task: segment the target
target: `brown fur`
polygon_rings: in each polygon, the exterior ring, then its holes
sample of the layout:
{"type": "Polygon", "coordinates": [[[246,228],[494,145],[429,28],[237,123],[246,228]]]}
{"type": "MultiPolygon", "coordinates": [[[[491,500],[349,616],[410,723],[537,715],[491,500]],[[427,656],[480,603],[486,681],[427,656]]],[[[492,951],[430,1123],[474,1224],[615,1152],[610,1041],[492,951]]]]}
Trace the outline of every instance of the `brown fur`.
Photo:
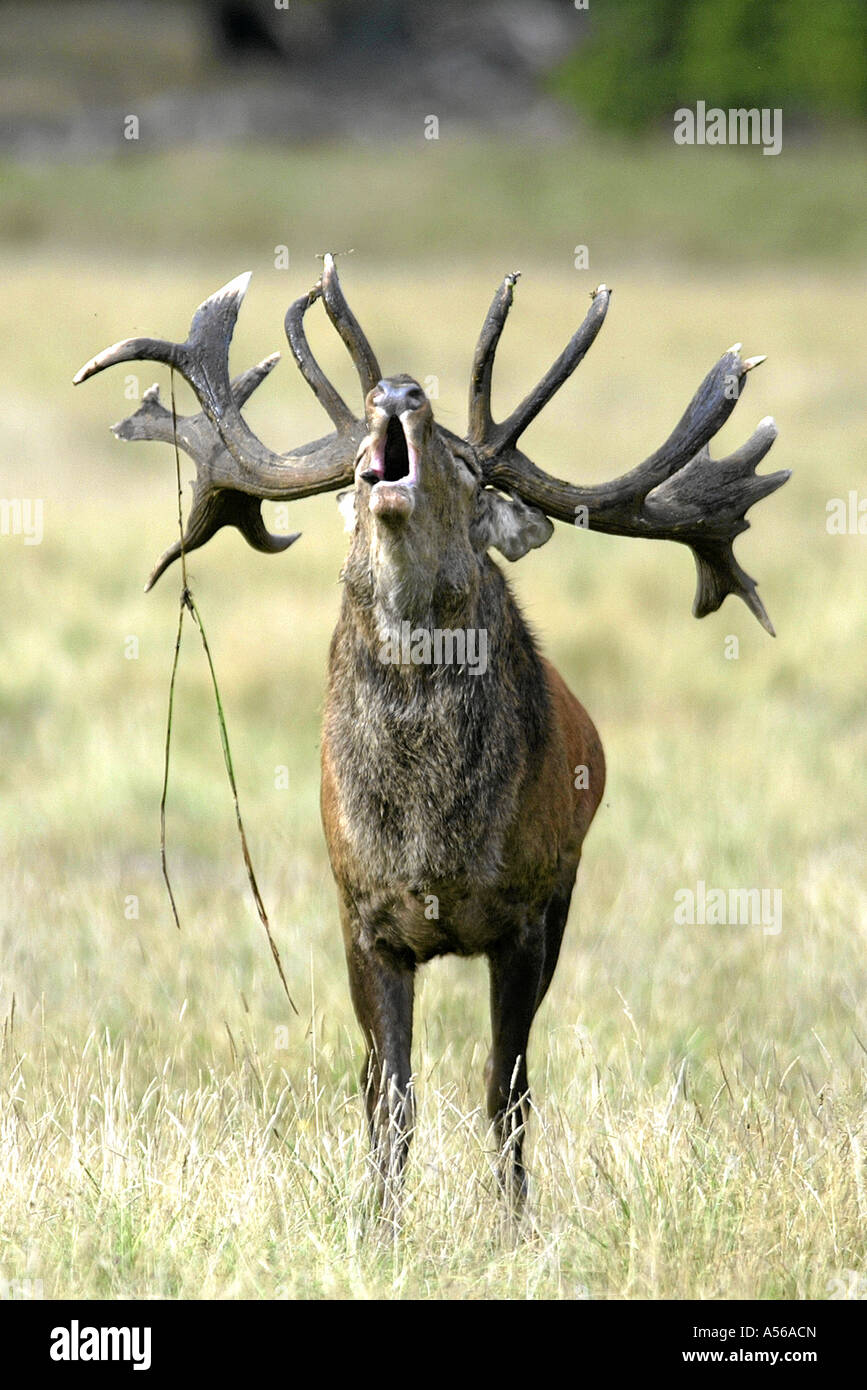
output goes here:
{"type": "MultiPolygon", "coordinates": [[[[526,1049],[530,1025],[554,972],[584,838],[602,796],[605,772],[601,745],[593,723],[552,666],[540,657],[500,570],[486,554],[489,543],[517,547],[528,533],[539,543],[538,517],[481,488],[473,470],[441,444],[426,401],[410,420],[421,461],[418,480],[375,481],[368,463],[384,457],[362,447],[355,492],[357,523],[344,571],[344,599],[331,647],[322,749],[322,816],[338,891],[352,997],[368,1048],[363,1080],[377,1165],[385,1194],[391,1191],[405,1159],[411,1126],[410,1059],[414,973],[417,966],[442,953],[485,954],[490,962],[493,1036],[488,1068],[488,1110],[503,1152],[500,1169],[504,1187],[520,1200],[525,1186],[520,1144],[527,1105],[526,1049]],[[481,629],[487,634],[487,669],[476,674],[455,665],[432,666],[382,660],[383,633],[404,618],[419,629],[481,629]],[[588,787],[575,786],[580,768],[588,770],[588,787]]],[[[395,390],[412,390],[411,379],[397,377],[395,390]]]]}

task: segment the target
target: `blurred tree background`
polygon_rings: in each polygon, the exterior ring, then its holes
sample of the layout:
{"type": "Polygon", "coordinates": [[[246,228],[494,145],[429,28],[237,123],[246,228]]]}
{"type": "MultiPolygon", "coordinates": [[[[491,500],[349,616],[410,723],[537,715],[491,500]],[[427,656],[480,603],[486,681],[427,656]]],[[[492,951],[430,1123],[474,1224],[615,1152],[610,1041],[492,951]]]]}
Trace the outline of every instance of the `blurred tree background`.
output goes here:
{"type": "MultiPolygon", "coordinates": [[[[782,107],[803,126],[834,116],[863,118],[867,113],[867,11],[861,0],[713,0],[608,0],[574,5],[586,20],[572,52],[551,71],[550,87],[584,113],[612,128],[638,132],[665,118],[672,109],[703,94],[709,105],[782,107]]],[[[307,6],[306,39],[316,28],[338,50],[397,48],[409,51],[428,28],[431,6],[422,0],[323,0],[307,6]]],[[[273,0],[226,0],[210,9],[214,32],[223,55],[266,54],[292,60],[300,55],[275,17],[273,0]]],[[[483,11],[470,39],[482,52],[492,47],[492,34],[486,25],[509,6],[473,6],[483,11]]]]}
{"type": "Polygon", "coordinates": [[[677,106],[703,98],[709,105],[782,107],[792,129],[815,130],[833,120],[862,121],[867,115],[867,13],[861,0],[594,0],[582,9],[559,0],[483,0],[469,8],[455,0],[286,0],[84,0],[69,6],[50,0],[0,3],[0,149],[86,153],[85,110],[160,93],[218,91],[225,97],[223,120],[212,110],[193,136],[296,134],[300,139],[334,130],[361,134],[380,125],[383,110],[405,107],[407,98],[445,101],[451,111],[483,129],[503,123],[568,127],[571,113],[607,128],[635,133],[658,127],[677,106]],[[262,93],[268,85],[305,91],[305,120],[291,101],[284,122],[262,93]],[[245,78],[250,109],[244,117],[230,100],[240,72],[245,78]],[[77,141],[68,131],[77,114],[80,127],[77,141]],[[352,98],[364,89],[362,107],[352,98]]]}
{"type": "Polygon", "coordinates": [[[422,252],[464,256],[475,246],[493,257],[561,254],[578,241],[604,248],[609,268],[618,256],[712,261],[827,256],[855,263],[867,249],[864,119],[867,108],[867,28],[862,0],[592,0],[586,10],[560,0],[483,0],[469,8],[455,0],[293,0],[284,7],[269,0],[81,0],[73,6],[55,0],[6,0],[0,7],[0,244],[89,245],[224,251],[262,241],[291,214],[294,245],[376,245],[380,257],[422,252]],[[710,106],[783,107],[783,159],[756,159],[757,149],[716,149],[709,161],[672,141],[672,112],[701,98],[710,106]],[[127,117],[133,113],[141,129],[137,139],[128,139],[127,117]],[[433,140],[425,124],[432,114],[439,124],[433,140]]]}
{"type": "Polygon", "coordinates": [[[593,6],[587,42],[570,54],[552,75],[552,87],[601,124],[626,131],[641,131],[670,118],[673,109],[704,99],[709,106],[783,108],[788,121],[805,128],[831,118],[864,118],[867,113],[867,7],[859,0],[715,0],[612,0],[593,6]]]}

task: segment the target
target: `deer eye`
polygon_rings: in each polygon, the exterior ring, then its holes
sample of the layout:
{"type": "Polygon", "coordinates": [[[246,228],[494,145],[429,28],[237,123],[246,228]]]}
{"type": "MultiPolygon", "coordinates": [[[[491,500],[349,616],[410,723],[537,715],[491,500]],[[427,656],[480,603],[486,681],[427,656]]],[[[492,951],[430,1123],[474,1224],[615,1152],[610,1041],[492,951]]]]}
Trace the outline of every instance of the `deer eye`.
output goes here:
{"type": "Polygon", "coordinates": [[[479,490],[481,480],[479,475],[463,456],[453,452],[452,457],[456,472],[461,481],[466,487],[468,491],[476,491],[477,497],[481,495],[479,490]]]}

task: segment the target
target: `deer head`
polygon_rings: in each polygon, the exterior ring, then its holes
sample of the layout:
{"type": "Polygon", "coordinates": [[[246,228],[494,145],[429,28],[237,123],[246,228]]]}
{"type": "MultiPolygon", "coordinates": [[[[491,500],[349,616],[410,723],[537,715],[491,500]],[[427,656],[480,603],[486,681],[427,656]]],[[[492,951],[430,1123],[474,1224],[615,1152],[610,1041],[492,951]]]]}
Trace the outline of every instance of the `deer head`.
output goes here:
{"type": "MultiPolygon", "coordinates": [[[[202,545],[223,525],[235,525],[255,548],[271,553],[285,549],[299,537],[270,535],[261,519],[261,499],[289,500],[355,485],[344,507],[354,532],[345,574],[348,583],[361,585],[386,617],[406,616],[452,598],[457,606],[471,602],[477,558],[493,545],[512,561],[549,538],[554,520],[621,535],[679,541],[693,550],[699,576],[693,611],[698,618],[718,608],[728,593],[739,595],[771,636],[774,631],[752,579],[735,560],[732,542],[748,525],[746,511],[789,479],[789,471],[757,476],[756,469],[778,434],[773,420],[766,416],[743,446],[726,458],[712,459],[707,445],[737,404],[748,374],[764,357],[741,358],[738,343],[711,368],[669,438],[641,464],[608,483],[583,488],[544,473],[517,447],[520,436],[580,363],[604,322],[612,292],[603,284],[595,291],[585,320],[545,376],[502,423],[492,420],[491,385],[496,348],[513,299],[517,274],[507,275],[494,298],[478,339],[471,373],[468,430],[463,440],[435,422],[430,404],[418,383],[406,375],[383,377],[376,357],[344,297],[332,255],[325,255],[322,277],[286,312],[285,329],[295,362],[334,424],[334,433],[284,454],[273,453],[248,428],[240,409],[279,359],[276,353],[234,380],[229,376],[228,351],[249,273],[229,283],[199,307],[183,344],[148,337],[123,340],[94,357],[74,377],[77,384],[114,363],[150,359],[175,367],[196,391],[202,413],[174,420],[152,386],[134,415],[112,427],[119,439],[176,440],[196,463],[197,475],[183,546],[188,552],[202,545]],[[312,354],[302,326],[305,313],[320,298],[358,372],[365,403],[363,417],[356,416],[325,376],[312,354]]],[[[181,553],[180,540],[168,549],[149,578],[148,589],[181,553]]]]}
{"type": "Polygon", "coordinates": [[[372,614],[375,638],[405,619],[421,624],[435,618],[434,626],[460,623],[472,611],[479,584],[479,566],[487,549],[493,544],[512,560],[548,539],[554,528],[544,513],[486,487],[474,450],[444,434],[436,425],[430,403],[418,383],[407,375],[382,378],[368,395],[364,406],[368,428],[356,455],[354,491],[341,495],[341,507],[353,539],[342,577],[358,606],[372,614]]]}

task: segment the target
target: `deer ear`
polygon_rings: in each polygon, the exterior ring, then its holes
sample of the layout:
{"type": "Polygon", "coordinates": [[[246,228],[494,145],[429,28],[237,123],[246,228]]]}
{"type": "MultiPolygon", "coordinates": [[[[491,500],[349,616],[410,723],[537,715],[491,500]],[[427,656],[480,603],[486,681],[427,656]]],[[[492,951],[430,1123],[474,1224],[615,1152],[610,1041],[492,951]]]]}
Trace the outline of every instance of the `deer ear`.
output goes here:
{"type": "Polygon", "coordinates": [[[554,532],[553,522],[539,509],[531,506],[517,498],[507,497],[489,488],[483,488],[478,494],[478,509],[474,524],[474,540],[478,550],[483,551],[492,546],[499,550],[507,560],[515,561],[521,558],[530,550],[544,545],[554,532]]]}
{"type": "Polygon", "coordinates": [[[355,531],[357,519],[354,490],[350,489],[339,493],[336,500],[340,512],[343,518],[345,531],[351,533],[355,531]]]}

